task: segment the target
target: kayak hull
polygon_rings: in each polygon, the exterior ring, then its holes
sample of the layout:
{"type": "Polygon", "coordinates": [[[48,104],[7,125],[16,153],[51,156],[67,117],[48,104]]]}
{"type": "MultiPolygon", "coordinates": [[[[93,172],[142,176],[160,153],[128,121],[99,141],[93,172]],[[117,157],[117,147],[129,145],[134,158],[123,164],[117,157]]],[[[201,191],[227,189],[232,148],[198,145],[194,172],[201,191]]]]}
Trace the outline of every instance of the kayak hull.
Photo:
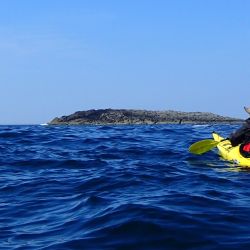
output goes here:
{"type": "Polygon", "coordinates": [[[218,142],[221,141],[218,145],[217,146],[219,153],[223,159],[233,162],[240,166],[250,167],[250,158],[246,158],[241,155],[239,149],[240,146],[233,147],[230,141],[228,140],[220,141],[222,140],[225,139],[216,133],[212,133],[214,140],[218,142]]]}

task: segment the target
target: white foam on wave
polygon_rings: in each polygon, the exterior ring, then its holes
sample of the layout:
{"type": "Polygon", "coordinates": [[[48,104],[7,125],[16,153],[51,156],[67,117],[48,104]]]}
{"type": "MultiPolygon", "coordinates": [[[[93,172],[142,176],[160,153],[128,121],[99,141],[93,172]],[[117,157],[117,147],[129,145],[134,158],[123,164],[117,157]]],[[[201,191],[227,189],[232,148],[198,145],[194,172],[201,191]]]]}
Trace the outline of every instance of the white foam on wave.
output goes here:
{"type": "Polygon", "coordinates": [[[208,127],[210,125],[206,124],[201,124],[203,125],[193,125],[193,127],[208,127]]]}
{"type": "Polygon", "coordinates": [[[49,124],[46,123],[42,123],[44,124],[40,124],[40,126],[47,126],[49,124]]]}

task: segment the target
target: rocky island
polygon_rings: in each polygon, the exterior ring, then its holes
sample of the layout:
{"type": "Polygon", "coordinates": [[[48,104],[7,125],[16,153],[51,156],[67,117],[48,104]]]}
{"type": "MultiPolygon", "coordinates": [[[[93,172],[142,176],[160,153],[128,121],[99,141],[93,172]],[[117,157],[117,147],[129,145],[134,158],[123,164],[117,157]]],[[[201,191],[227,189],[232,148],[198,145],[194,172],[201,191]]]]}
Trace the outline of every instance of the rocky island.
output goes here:
{"type": "Polygon", "coordinates": [[[180,124],[184,123],[185,124],[189,123],[196,124],[223,123],[240,123],[244,120],[241,119],[226,117],[211,113],[207,112],[194,112],[166,111],[152,111],[144,110],[122,109],[94,109],[90,110],[84,111],[79,111],[67,116],[57,117],[48,123],[50,125],[100,125],[123,124],[180,124]]]}

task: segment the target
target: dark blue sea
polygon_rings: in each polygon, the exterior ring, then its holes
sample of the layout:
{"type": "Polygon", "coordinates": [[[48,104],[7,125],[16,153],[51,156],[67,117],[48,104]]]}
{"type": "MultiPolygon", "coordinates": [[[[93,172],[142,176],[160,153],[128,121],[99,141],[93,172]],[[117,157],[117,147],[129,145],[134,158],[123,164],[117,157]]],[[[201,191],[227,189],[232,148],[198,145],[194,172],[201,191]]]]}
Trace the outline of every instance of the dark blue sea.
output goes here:
{"type": "Polygon", "coordinates": [[[250,249],[250,171],[246,168],[237,167],[220,159],[215,149],[201,156],[191,155],[188,151],[189,145],[202,139],[211,138],[211,132],[215,131],[227,137],[238,126],[226,125],[141,125],[131,126],[0,126],[0,249],[23,250],[27,249],[48,250],[80,249],[117,250],[161,250],[190,249],[195,250],[228,249],[250,249]]]}

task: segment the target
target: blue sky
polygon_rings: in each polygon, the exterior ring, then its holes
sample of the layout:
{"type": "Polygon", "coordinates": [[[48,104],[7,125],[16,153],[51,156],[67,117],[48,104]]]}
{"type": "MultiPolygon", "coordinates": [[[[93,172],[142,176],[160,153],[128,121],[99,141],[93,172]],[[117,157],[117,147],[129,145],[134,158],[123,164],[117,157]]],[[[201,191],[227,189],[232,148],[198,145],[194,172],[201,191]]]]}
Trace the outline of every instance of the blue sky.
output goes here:
{"type": "Polygon", "coordinates": [[[0,8],[0,124],[23,124],[44,123],[55,117],[69,114],[79,110],[106,108],[128,108],[158,110],[205,111],[235,117],[247,117],[243,110],[244,105],[250,105],[249,81],[250,77],[250,1],[246,0],[128,0],[119,1],[115,0],[1,0],[0,8]]]}

